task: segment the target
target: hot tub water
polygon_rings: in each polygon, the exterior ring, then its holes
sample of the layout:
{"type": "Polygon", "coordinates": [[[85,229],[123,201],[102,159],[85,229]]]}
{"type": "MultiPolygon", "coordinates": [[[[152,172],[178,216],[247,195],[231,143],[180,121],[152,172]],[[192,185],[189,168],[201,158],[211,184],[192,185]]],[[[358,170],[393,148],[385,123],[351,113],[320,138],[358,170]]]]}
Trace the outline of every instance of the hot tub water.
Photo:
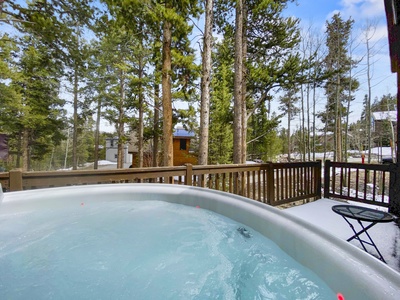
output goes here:
{"type": "Polygon", "coordinates": [[[27,299],[63,298],[110,299],[299,299],[334,299],[334,294],[326,284],[312,272],[295,261],[270,240],[244,225],[208,210],[159,201],[117,201],[96,203],[92,201],[66,205],[60,209],[46,209],[0,216],[0,239],[8,242],[1,248],[0,267],[0,298],[27,299]],[[6,227],[11,219],[14,228],[6,227]]]}

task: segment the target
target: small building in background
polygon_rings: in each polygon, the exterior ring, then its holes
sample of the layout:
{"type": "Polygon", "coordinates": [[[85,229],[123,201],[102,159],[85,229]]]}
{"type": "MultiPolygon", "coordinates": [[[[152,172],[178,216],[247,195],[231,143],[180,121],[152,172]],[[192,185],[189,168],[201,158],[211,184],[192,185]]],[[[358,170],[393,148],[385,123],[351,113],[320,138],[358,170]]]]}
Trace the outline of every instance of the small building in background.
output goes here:
{"type": "Polygon", "coordinates": [[[173,134],[173,162],[174,166],[179,166],[184,165],[188,163],[195,165],[198,163],[197,157],[190,149],[191,143],[191,139],[195,138],[195,133],[192,131],[188,131],[183,128],[176,128],[173,134]]]}
{"type": "MultiPolygon", "coordinates": [[[[106,160],[112,162],[117,162],[118,156],[118,138],[116,137],[112,137],[110,138],[106,138],[106,152],[105,150],[106,156],[106,160]]],[[[128,146],[126,143],[123,147],[124,159],[123,163],[127,164],[131,163],[131,157],[128,152],[128,146]]]]}
{"type": "Polygon", "coordinates": [[[388,124],[394,130],[394,134],[396,135],[397,121],[397,111],[379,111],[377,112],[372,112],[372,130],[375,132],[381,132],[384,128],[384,124],[388,124]]]}
{"type": "MultiPolygon", "coordinates": [[[[132,167],[137,169],[138,165],[138,140],[136,131],[132,131],[130,134],[130,141],[128,150],[130,157],[131,155],[132,167]]],[[[151,139],[152,140],[144,141],[143,150],[143,167],[145,168],[154,166],[153,165],[153,140],[151,139]]],[[[159,166],[161,162],[161,155],[160,151],[158,151],[158,156],[157,161],[159,166]]]]}
{"type": "MultiPolygon", "coordinates": [[[[181,127],[177,127],[173,133],[173,162],[174,166],[180,166],[189,163],[194,165],[198,163],[197,157],[191,149],[191,140],[195,137],[195,133],[192,131],[188,131],[181,127]]],[[[153,157],[153,141],[149,140],[144,142],[143,149],[143,167],[152,167],[153,157]]],[[[130,136],[129,153],[132,158],[132,167],[138,167],[138,149],[136,132],[132,132],[130,136]]],[[[157,162],[158,160],[158,165],[162,165],[162,149],[159,148],[157,162]]],[[[160,148],[162,144],[160,141],[160,148]]]]}

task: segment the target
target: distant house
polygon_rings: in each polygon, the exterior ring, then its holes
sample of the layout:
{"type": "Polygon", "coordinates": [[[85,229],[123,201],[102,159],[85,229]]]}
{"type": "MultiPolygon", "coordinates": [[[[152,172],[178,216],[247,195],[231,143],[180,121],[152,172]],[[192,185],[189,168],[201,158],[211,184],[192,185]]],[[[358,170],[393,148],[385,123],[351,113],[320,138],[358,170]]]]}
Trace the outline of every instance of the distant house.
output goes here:
{"type": "MultiPolygon", "coordinates": [[[[117,137],[113,137],[111,138],[106,138],[106,160],[109,161],[113,162],[117,162],[118,156],[118,139],[117,137]]],[[[124,159],[123,163],[129,163],[131,162],[130,157],[128,153],[128,146],[125,144],[123,148],[124,155],[124,159]]]]}
{"type": "Polygon", "coordinates": [[[393,140],[397,135],[397,111],[382,111],[378,112],[372,112],[372,132],[374,136],[374,143],[378,146],[389,146],[392,141],[393,144],[393,140]]]}
{"type": "MultiPolygon", "coordinates": [[[[192,153],[190,149],[191,141],[195,136],[194,132],[188,131],[182,128],[176,128],[173,134],[173,165],[178,166],[183,165],[188,163],[193,164],[197,164],[197,157],[192,153]]],[[[132,166],[135,167],[138,165],[138,152],[137,137],[135,132],[131,132],[131,140],[128,151],[132,158],[132,166]]],[[[151,140],[144,143],[143,156],[143,167],[152,167],[153,148],[153,144],[151,140]]],[[[159,165],[163,162],[161,160],[162,158],[161,151],[159,151],[158,159],[159,165]]]]}
{"type": "MultiPolygon", "coordinates": [[[[136,132],[131,132],[130,137],[130,141],[128,149],[129,155],[131,156],[132,164],[133,168],[138,166],[138,141],[136,132]]],[[[148,141],[144,142],[143,149],[143,167],[152,167],[153,161],[153,144],[151,139],[150,141],[148,141]]],[[[160,153],[159,153],[158,161],[160,164],[160,160],[161,156],[160,153]]]]}
{"type": "Polygon", "coordinates": [[[397,111],[381,111],[377,112],[372,112],[372,125],[373,131],[378,132],[380,131],[383,122],[387,122],[385,123],[391,122],[391,123],[396,129],[397,121],[397,111]]]}
{"type": "Polygon", "coordinates": [[[191,139],[195,137],[194,132],[186,130],[182,128],[177,128],[173,134],[173,157],[174,163],[173,161],[174,166],[178,166],[183,165],[189,163],[194,165],[198,163],[197,156],[190,152],[190,147],[191,139]]]}

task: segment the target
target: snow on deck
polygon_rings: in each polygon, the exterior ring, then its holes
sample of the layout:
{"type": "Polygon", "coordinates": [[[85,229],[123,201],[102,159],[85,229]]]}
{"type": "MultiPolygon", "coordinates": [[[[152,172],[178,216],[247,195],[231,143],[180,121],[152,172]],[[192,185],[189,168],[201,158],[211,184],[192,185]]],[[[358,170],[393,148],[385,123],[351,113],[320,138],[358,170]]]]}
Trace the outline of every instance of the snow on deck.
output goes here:
{"type": "MultiPolygon", "coordinates": [[[[284,211],[290,214],[294,215],[311,223],[320,228],[325,230],[338,237],[345,240],[354,235],[353,231],[341,216],[333,212],[331,206],[343,204],[343,202],[327,199],[319,199],[317,201],[286,209],[284,211]]],[[[379,223],[370,229],[368,231],[387,263],[391,267],[400,273],[400,228],[393,222],[389,223],[379,223]]],[[[348,219],[355,227],[357,231],[360,227],[356,220],[348,219]]],[[[350,242],[350,243],[361,249],[360,243],[355,239],[350,242]]],[[[372,253],[377,252],[373,248],[366,244],[367,249],[372,253]]],[[[366,206],[365,204],[350,202],[347,204],[355,205],[366,206]]],[[[363,233],[362,237],[365,236],[364,240],[368,238],[363,233]]],[[[386,208],[376,208],[381,210],[386,208]]]]}

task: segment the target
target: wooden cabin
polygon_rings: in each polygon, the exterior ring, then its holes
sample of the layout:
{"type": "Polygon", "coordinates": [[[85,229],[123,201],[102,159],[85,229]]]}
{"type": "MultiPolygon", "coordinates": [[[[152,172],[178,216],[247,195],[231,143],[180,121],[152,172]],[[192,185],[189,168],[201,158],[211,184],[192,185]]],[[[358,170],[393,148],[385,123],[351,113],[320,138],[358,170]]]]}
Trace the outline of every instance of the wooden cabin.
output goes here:
{"type": "Polygon", "coordinates": [[[195,136],[194,132],[188,131],[182,128],[177,128],[173,134],[173,154],[174,166],[180,166],[189,163],[194,165],[198,163],[197,156],[190,152],[190,147],[191,139],[195,136]]]}
{"type": "MultiPolygon", "coordinates": [[[[195,138],[195,134],[180,127],[176,129],[173,134],[173,154],[174,166],[179,166],[184,165],[188,163],[193,164],[197,164],[197,156],[190,151],[191,139],[195,138]]],[[[152,167],[153,158],[153,148],[152,139],[144,144],[143,163],[143,167],[152,167]]],[[[132,155],[132,167],[137,167],[138,163],[137,138],[135,132],[132,132],[130,137],[129,154],[132,155]]],[[[162,165],[162,158],[161,151],[159,151],[158,160],[158,165],[162,165]]]]}

